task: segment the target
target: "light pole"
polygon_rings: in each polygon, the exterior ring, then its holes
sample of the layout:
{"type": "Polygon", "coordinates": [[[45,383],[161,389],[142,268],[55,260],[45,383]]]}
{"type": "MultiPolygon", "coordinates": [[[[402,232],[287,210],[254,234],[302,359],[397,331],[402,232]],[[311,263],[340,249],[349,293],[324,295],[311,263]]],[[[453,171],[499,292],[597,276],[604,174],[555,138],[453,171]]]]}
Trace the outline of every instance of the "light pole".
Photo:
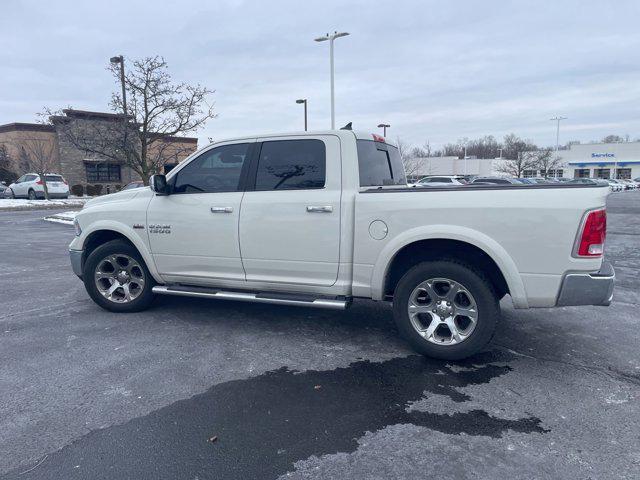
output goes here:
{"type": "MultiPolygon", "coordinates": [[[[556,155],[556,162],[558,161],[559,157],[558,152],[559,154],[559,135],[560,121],[567,119],[567,117],[557,116],[550,119],[552,121],[556,121],[557,123],[556,134],[556,147],[555,151],[556,155]]],[[[558,178],[557,177],[557,172],[558,168],[556,167],[554,170],[554,177],[558,178]]],[[[545,171],[545,175],[549,174],[545,171]]]]}
{"type": "Polygon", "coordinates": [[[304,130],[307,131],[307,125],[308,127],[307,118],[307,99],[297,99],[296,102],[298,104],[304,104],[304,130]]]}
{"type": "Polygon", "coordinates": [[[466,176],[468,172],[467,171],[467,147],[465,143],[464,150],[464,175],[466,176]]]}
{"type": "Polygon", "coordinates": [[[391,127],[390,126],[389,124],[384,124],[382,123],[378,125],[378,128],[383,128],[383,137],[386,137],[386,129],[391,127]]]}
{"type": "Polygon", "coordinates": [[[328,33],[324,36],[313,39],[317,42],[330,41],[330,72],[331,94],[331,129],[335,129],[335,104],[334,81],[334,43],[335,39],[349,35],[349,33],[345,32],[340,32],[334,31],[334,34],[328,34],[328,33]]]}
{"type": "MultiPolygon", "coordinates": [[[[127,112],[126,97],[125,78],[124,63],[124,59],[123,55],[119,55],[110,58],[110,63],[114,65],[120,64],[120,76],[122,92],[123,114],[123,152],[126,148],[127,140],[127,112]]],[[[129,180],[131,180],[131,169],[128,169],[129,173],[129,180]]]]}
{"type": "Polygon", "coordinates": [[[123,112],[126,118],[127,113],[126,98],[125,79],[124,64],[124,59],[123,55],[118,55],[120,56],[115,56],[110,58],[110,62],[115,65],[118,64],[120,65],[120,76],[122,92],[123,104],[123,112]]]}

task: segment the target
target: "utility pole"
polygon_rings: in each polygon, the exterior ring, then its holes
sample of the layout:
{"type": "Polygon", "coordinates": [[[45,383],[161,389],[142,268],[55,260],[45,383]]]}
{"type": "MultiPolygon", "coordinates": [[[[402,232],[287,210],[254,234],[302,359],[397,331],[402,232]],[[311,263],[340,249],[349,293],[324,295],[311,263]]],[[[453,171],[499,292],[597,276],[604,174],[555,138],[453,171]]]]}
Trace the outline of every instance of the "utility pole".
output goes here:
{"type": "MultiPolygon", "coordinates": [[[[559,158],[559,137],[560,121],[567,119],[567,117],[557,116],[549,120],[554,121],[558,122],[557,123],[556,134],[556,146],[555,150],[556,156],[556,162],[559,158]]],[[[554,175],[557,179],[557,172],[558,168],[555,168],[554,175]]],[[[549,172],[545,172],[545,176],[547,173],[549,172]]]]}
{"type": "Polygon", "coordinates": [[[317,42],[330,41],[330,79],[331,101],[331,129],[335,129],[335,102],[334,79],[334,43],[335,39],[349,35],[349,33],[345,32],[340,32],[334,31],[334,34],[328,34],[328,33],[324,36],[313,39],[317,42]]]}
{"type": "MultiPolygon", "coordinates": [[[[120,76],[122,92],[123,114],[123,147],[122,145],[123,153],[126,155],[125,151],[127,146],[127,112],[126,95],[125,76],[124,63],[124,59],[123,55],[119,55],[110,58],[110,63],[115,64],[113,65],[120,64],[120,76]]],[[[129,181],[131,181],[131,170],[132,169],[128,168],[129,176],[129,181]]]]}
{"type": "Polygon", "coordinates": [[[308,124],[307,119],[307,99],[297,99],[296,102],[298,104],[304,104],[304,130],[307,131],[308,124]]]}

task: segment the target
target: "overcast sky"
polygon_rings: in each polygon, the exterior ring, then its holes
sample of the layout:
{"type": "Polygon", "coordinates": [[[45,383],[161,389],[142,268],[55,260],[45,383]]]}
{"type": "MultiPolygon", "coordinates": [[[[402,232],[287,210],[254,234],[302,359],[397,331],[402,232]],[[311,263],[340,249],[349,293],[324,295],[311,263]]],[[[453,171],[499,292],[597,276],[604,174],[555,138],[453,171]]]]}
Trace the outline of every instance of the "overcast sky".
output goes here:
{"type": "Polygon", "coordinates": [[[548,119],[558,114],[569,117],[561,127],[561,142],[576,139],[586,143],[612,133],[640,138],[640,1],[488,1],[285,1],[151,1],[35,2],[4,0],[0,16],[0,123],[31,122],[43,107],[107,111],[111,91],[118,88],[106,68],[110,56],[121,54],[130,59],[159,54],[165,57],[175,80],[204,84],[212,89],[218,116],[195,135],[204,141],[248,134],[303,129],[302,107],[294,99],[308,97],[310,130],[329,127],[329,43],[316,43],[312,39],[331,30],[347,31],[352,35],[336,40],[336,114],[338,127],[352,120],[355,128],[375,132],[377,123],[390,123],[389,138],[398,136],[417,145],[428,140],[435,148],[455,139],[490,134],[500,138],[511,131],[547,146],[555,143],[555,124],[548,119]]]}

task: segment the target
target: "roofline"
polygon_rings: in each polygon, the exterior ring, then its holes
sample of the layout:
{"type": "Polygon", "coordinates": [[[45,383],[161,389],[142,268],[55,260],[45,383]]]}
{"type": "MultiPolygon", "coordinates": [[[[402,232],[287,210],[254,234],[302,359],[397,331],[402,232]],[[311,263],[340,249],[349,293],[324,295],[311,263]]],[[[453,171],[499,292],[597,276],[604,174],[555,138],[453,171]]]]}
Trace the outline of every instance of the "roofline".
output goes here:
{"type": "Polygon", "coordinates": [[[195,137],[191,137],[171,136],[163,136],[160,134],[155,135],[151,134],[152,141],[155,141],[155,137],[160,140],[171,143],[193,143],[197,144],[199,138],[195,137]]]}
{"type": "Polygon", "coordinates": [[[53,125],[32,123],[13,122],[15,123],[12,123],[0,125],[0,133],[15,131],[33,131],[50,132],[54,132],[55,128],[53,125]]]}
{"type": "MultiPolygon", "coordinates": [[[[63,109],[62,111],[67,117],[74,118],[89,118],[93,117],[109,119],[122,119],[125,115],[121,113],[116,113],[102,112],[81,110],[71,109],[63,109]]],[[[134,118],[130,115],[126,115],[129,119],[134,118]]]]}

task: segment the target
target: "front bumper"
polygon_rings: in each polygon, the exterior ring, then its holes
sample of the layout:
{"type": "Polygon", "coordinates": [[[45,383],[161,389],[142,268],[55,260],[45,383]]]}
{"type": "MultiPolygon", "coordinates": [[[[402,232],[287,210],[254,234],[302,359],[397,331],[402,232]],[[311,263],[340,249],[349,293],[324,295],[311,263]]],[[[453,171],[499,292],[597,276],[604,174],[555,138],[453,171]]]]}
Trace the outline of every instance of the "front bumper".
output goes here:
{"type": "Polygon", "coordinates": [[[557,302],[557,306],[593,305],[602,306],[608,306],[612,302],[615,276],[615,271],[609,262],[603,262],[600,270],[596,273],[575,272],[566,274],[563,280],[557,302]]]}
{"type": "Polygon", "coordinates": [[[73,271],[78,277],[82,279],[83,261],[83,250],[74,250],[70,249],[69,252],[70,257],[70,261],[73,271]]]}

